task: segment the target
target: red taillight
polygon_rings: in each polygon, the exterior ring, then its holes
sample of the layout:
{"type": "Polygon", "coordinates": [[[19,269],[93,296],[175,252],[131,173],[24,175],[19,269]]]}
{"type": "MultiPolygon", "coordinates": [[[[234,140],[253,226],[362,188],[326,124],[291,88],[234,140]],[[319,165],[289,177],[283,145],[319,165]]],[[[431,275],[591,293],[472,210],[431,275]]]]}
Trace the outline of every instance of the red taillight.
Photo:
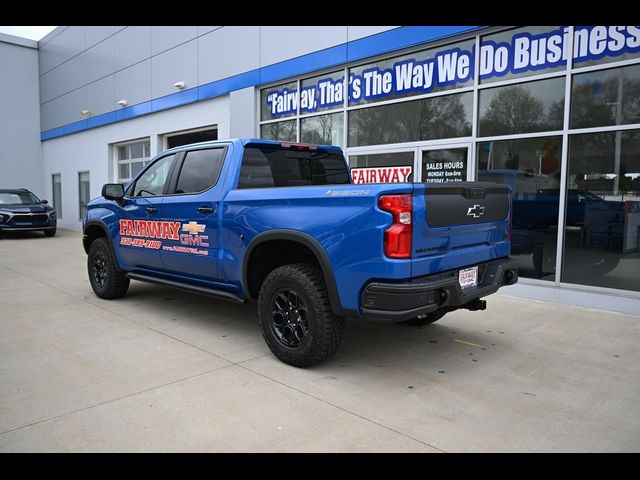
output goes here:
{"type": "Polygon", "coordinates": [[[393,214],[393,224],[384,231],[384,252],[387,257],[405,259],[411,257],[412,222],[412,200],[411,195],[407,194],[401,195],[384,195],[379,198],[379,208],[393,214]]]}

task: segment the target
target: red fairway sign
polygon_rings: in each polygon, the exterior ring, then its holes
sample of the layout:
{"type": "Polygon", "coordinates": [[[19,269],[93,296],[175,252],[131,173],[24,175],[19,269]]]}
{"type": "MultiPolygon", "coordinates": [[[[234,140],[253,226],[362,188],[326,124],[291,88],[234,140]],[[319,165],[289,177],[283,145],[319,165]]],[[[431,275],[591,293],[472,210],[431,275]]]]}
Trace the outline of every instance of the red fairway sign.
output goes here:
{"type": "Polygon", "coordinates": [[[393,183],[408,182],[412,172],[412,166],[395,166],[393,167],[354,168],[351,169],[352,180],[354,184],[381,183],[393,183]]]}

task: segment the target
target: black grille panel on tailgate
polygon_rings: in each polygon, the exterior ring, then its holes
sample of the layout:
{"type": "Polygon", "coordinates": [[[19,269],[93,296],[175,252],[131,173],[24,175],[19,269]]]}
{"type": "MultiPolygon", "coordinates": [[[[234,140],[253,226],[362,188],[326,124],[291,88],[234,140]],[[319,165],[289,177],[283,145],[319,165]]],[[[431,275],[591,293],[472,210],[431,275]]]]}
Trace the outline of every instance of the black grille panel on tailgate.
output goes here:
{"type": "Polygon", "coordinates": [[[457,225],[467,225],[506,220],[509,212],[509,189],[508,185],[486,182],[449,182],[440,184],[426,183],[425,197],[426,207],[426,219],[429,227],[439,227],[457,225]]]}

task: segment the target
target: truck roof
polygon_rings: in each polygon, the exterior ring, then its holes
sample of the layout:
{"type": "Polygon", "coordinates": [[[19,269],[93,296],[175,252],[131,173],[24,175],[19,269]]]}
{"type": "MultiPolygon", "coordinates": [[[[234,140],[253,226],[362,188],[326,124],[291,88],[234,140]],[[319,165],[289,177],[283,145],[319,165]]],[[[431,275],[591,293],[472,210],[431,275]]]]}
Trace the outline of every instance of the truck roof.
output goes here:
{"type": "Polygon", "coordinates": [[[262,144],[267,145],[291,145],[306,146],[314,148],[320,148],[324,150],[331,150],[342,153],[342,149],[340,147],[331,145],[321,145],[306,143],[279,141],[267,139],[253,138],[230,138],[224,139],[201,142],[183,145],[166,150],[162,153],[171,152],[181,152],[179,151],[190,149],[196,146],[198,147],[213,146],[225,143],[240,143],[242,146],[262,144]]]}

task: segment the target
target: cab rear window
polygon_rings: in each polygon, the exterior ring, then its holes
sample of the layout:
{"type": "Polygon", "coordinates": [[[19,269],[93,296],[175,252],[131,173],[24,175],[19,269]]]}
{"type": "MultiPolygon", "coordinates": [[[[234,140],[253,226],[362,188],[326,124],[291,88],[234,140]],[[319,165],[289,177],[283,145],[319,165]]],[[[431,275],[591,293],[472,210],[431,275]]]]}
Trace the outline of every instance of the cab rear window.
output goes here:
{"type": "Polygon", "coordinates": [[[238,187],[242,189],[247,188],[283,187],[302,186],[346,184],[350,183],[348,171],[342,154],[321,149],[309,150],[288,148],[280,146],[262,145],[245,147],[238,187]]]}

